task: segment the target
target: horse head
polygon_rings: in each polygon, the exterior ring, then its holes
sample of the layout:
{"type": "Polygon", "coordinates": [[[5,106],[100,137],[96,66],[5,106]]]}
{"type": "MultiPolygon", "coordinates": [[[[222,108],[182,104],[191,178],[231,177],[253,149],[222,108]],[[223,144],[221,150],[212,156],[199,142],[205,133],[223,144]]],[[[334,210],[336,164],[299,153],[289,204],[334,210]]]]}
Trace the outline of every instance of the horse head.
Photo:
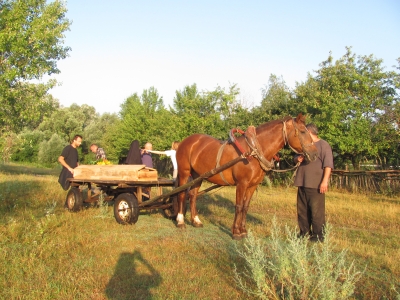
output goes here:
{"type": "Polygon", "coordinates": [[[307,161],[312,161],[316,160],[318,156],[318,152],[316,147],[309,132],[306,127],[305,120],[307,118],[300,113],[296,118],[289,118],[284,121],[284,133],[286,141],[290,148],[295,152],[299,154],[303,154],[307,161]]]}

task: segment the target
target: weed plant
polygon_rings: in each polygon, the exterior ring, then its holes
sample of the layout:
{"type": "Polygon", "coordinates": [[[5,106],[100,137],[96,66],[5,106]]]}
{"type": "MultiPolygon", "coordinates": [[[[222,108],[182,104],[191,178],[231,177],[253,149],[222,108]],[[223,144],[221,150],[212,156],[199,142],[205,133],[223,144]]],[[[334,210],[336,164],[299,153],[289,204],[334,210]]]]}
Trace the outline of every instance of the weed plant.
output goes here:
{"type": "Polygon", "coordinates": [[[258,238],[250,231],[248,239],[244,242],[243,247],[237,247],[237,252],[246,261],[245,271],[241,271],[236,268],[234,273],[236,281],[239,287],[248,294],[255,295],[261,299],[348,299],[353,295],[357,281],[362,277],[362,272],[356,270],[354,262],[348,263],[346,259],[346,249],[335,253],[333,243],[331,239],[331,225],[326,226],[324,243],[310,243],[307,237],[303,238],[298,237],[295,229],[291,230],[287,225],[285,229],[286,237],[281,231],[277,224],[276,218],[274,217],[270,236],[266,240],[258,238]],[[249,281],[255,284],[249,285],[249,281]]]}

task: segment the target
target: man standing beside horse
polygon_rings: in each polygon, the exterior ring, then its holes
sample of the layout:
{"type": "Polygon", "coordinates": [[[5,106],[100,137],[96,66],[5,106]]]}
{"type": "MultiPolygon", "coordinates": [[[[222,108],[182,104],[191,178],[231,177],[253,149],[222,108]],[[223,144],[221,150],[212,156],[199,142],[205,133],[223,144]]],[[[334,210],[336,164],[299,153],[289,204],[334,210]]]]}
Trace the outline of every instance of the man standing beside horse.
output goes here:
{"type": "Polygon", "coordinates": [[[305,236],[309,235],[309,240],[315,242],[324,240],[325,212],[325,194],[328,190],[329,178],[334,167],[332,150],[329,144],[324,140],[318,138],[318,128],[313,124],[308,124],[306,127],[310,133],[313,141],[318,151],[318,158],[314,161],[306,162],[303,155],[296,155],[294,159],[294,163],[301,162],[296,174],[294,185],[298,187],[297,200],[298,225],[300,229],[300,236],[305,236]]]}

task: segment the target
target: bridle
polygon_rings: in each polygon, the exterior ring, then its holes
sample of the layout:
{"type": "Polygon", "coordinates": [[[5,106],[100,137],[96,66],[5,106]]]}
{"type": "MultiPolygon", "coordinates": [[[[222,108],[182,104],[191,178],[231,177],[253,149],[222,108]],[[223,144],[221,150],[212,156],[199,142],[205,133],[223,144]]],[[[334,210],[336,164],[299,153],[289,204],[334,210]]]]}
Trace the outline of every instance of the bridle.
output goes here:
{"type": "MultiPolygon", "coordinates": [[[[293,169],[298,167],[298,165],[291,169],[287,170],[273,170],[274,166],[273,158],[270,162],[265,158],[261,150],[261,146],[258,141],[256,135],[254,126],[250,126],[245,132],[239,129],[232,129],[229,134],[229,140],[222,145],[219,150],[217,157],[217,168],[219,165],[219,161],[221,157],[223,150],[225,146],[228,142],[235,144],[238,149],[243,157],[249,160],[254,157],[258,160],[262,169],[266,172],[270,171],[281,172],[285,172],[293,169]],[[239,133],[243,135],[247,144],[251,150],[251,153],[245,152],[245,151],[235,138],[234,133],[239,133]]],[[[304,149],[314,144],[312,141],[310,144],[304,144],[304,142],[294,118],[289,117],[282,120],[283,126],[282,132],[283,134],[284,145],[288,145],[294,152],[298,153],[290,144],[289,139],[292,133],[295,137],[297,136],[299,140],[304,154],[308,157],[308,153],[304,149]],[[288,135],[286,124],[291,118],[294,129],[288,135]]],[[[220,175],[224,181],[226,183],[230,185],[225,179],[221,172],[220,175]]],[[[312,140],[310,133],[307,128],[305,128],[311,139],[312,140]]]]}
{"type": "Polygon", "coordinates": [[[299,132],[300,131],[296,123],[294,118],[292,118],[292,122],[294,129],[294,131],[291,131],[288,136],[286,126],[286,121],[283,122],[283,133],[285,146],[287,143],[288,145],[294,152],[299,153],[290,145],[289,141],[289,137],[293,132],[295,137],[297,136],[299,140],[304,154],[308,157],[308,155],[306,151],[305,150],[306,147],[309,147],[313,145],[314,143],[312,140],[311,134],[310,133],[306,127],[305,128],[306,132],[309,134],[311,141],[312,142],[308,144],[304,144],[303,138],[299,132]]]}

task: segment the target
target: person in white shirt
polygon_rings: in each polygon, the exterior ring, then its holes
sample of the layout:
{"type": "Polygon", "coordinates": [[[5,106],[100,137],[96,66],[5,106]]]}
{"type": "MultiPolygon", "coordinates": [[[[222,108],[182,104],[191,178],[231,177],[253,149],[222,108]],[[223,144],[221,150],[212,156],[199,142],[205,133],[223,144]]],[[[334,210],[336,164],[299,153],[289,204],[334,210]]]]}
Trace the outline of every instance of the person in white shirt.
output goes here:
{"type": "Polygon", "coordinates": [[[163,155],[168,155],[166,156],[171,157],[171,159],[173,166],[173,179],[175,180],[177,176],[178,170],[177,170],[176,151],[179,145],[179,143],[178,141],[174,141],[171,146],[171,150],[162,151],[150,150],[146,150],[146,151],[151,153],[163,155]]]}

